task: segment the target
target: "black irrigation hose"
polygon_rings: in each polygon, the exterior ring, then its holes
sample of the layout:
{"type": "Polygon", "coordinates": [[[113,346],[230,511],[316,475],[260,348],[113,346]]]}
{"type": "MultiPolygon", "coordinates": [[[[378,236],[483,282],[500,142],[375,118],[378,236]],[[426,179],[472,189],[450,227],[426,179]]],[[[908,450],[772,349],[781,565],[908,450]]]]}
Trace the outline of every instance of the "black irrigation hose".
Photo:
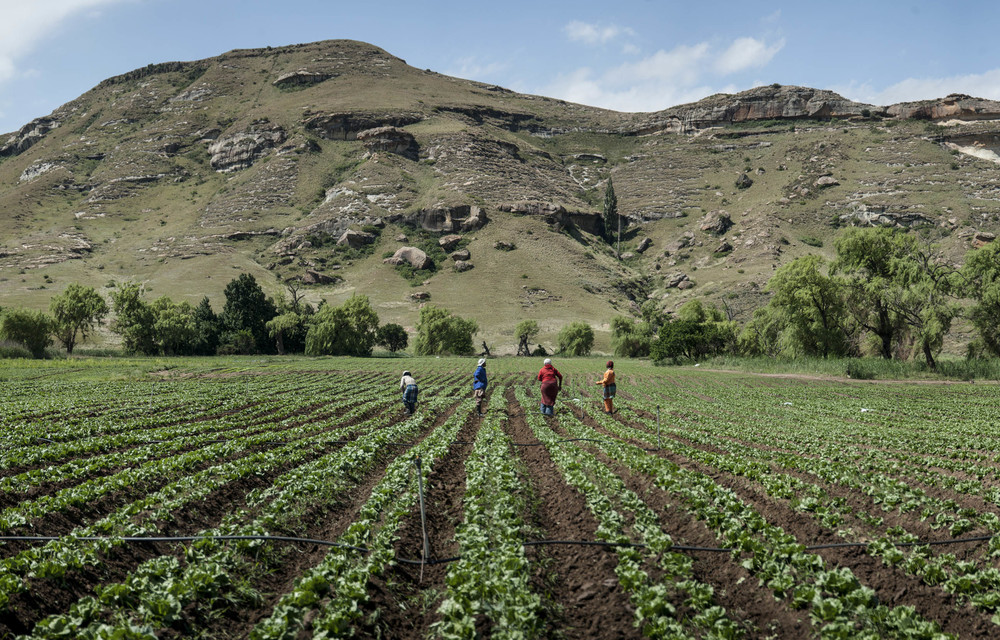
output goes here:
{"type": "MultiPolygon", "coordinates": [[[[370,552],[368,548],[355,546],[324,540],[283,536],[261,535],[220,535],[216,536],[183,536],[137,537],[85,536],[68,538],[77,541],[103,541],[118,540],[131,543],[158,542],[190,542],[202,540],[223,540],[268,541],[313,544],[320,546],[343,548],[365,553],[370,552]]],[[[579,546],[597,546],[609,548],[623,547],[634,548],[646,548],[647,545],[639,543],[619,543],[596,541],[564,540],[525,541],[522,546],[574,545],[579,546]]],[[[936,541],[895,543],[897,546],[946,545],[993,540],[994,536],[979,536],[968,538],[936,541]]],[[[412,565],[438,565],[460,560],[461,555],[446,558],[430,560],[423,560],[396,558],[397,563],[412,565]]],[[[53,541],[67,538],[55,536],[0,536],[0,541],[53,541]]],[[[720,548],[674,545],[668,550],[675,551],[724,552],[728,553],[735,550],[730,548],[720,548]]],[[[836,548],[859,547],[867,547],[870,543],[835,543],[803,547],[807,551],[836,548]]]]}

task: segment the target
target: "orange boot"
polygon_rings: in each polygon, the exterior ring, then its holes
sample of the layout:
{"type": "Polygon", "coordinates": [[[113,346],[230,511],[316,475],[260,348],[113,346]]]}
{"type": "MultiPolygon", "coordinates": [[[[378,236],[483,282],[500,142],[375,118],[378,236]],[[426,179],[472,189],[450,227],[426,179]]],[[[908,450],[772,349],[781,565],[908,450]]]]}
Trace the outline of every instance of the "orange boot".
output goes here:
{"type": "Polygon", "coordinates": [[[604,411],[609,414],[613,413],[613,398],[605,398],[604,401],[604,411]]]}

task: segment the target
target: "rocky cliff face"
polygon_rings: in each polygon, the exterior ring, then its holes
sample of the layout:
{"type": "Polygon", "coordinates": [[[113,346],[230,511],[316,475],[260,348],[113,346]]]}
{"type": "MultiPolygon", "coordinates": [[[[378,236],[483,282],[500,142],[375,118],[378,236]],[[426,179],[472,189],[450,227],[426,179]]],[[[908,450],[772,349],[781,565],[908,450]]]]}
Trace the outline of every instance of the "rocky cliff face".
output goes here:
{"type": "Polygon", "coordinates": [[[953,120],[973,121],[982,120],[1000,120],[1000,102],[976,98],[962,94],[951,94],[942,99],[914,102],[899,103],[892,105],[886,109],[888,115],[902,119],[953,120]]]}
{"type": "Polygon", "coordinates": [[[831,91],[792,86],[770,85],[735,94],[720,94],[706,98],[696,103],[675,107],[653,114],[641,121],[639,132],[644,133],[659,131],[675,133],[689,133],[715,126],[758,120],[845,118],[887,114],[886,108],[850,101],[831,91]]]}

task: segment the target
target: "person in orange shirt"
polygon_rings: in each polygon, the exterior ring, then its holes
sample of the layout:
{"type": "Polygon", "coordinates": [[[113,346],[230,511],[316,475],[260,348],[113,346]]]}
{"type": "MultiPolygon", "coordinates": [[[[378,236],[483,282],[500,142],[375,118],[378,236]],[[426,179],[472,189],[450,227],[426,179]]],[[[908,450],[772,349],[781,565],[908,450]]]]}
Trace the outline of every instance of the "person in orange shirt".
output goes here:
{"type": "Polygon", "coordinates": [[[614,365],[613,361],[607,361],[607,369],[602,379],[595,383],[599,385],[603,385],[603,392],[604,412],[610,414],[614,413],[613,402],[616,392],[614,365]]]}

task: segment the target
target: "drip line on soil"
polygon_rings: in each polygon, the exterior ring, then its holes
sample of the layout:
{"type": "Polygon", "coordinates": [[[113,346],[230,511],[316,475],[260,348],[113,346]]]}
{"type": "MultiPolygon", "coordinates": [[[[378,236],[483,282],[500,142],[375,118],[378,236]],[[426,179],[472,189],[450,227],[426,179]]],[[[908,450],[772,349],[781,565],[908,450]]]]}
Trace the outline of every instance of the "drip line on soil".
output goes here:
{"type": "MultiPolygon", "coordinates": [[[[168,536],[152,537],[130,536],[123,537],[101,536],[62,537],[54,536],[0,536],[0,541],[38,541],[47,542],[63,539],[88,542],[103,541],[117,541],[131,543],[170,542],[189,542],[209,540],[264,541],[311,544],[348,549],[367,554],[371,549],[324,540],[283,536],[259,535],[220,535],[218,536],[168,536]]],[[[639,543],[568,540],[540,540],[523,542],[521,546],[572,545],[583,546],[646,548],[647,545],[639,543]]],[[[906,547],[929,545],[945,545],[987,541],[992,540],[994,536],[979,536],[950,540],[918,542],[899,542],[895,546],[906,547]]],[[[434,565],[448,563],[462,559],[460,555],[446,558],[418,560],[396,557],[396,561],[402,564],[417,565],[434,565]]],[[[666,551],[733,552],[734,548],[721,548],[673,545],[666,551]]],[[[856,542],[858,543],[836,543],[808,546],[804,547],[805,552],[833,548],[864,547],[871,543],[856,542]]]]}

